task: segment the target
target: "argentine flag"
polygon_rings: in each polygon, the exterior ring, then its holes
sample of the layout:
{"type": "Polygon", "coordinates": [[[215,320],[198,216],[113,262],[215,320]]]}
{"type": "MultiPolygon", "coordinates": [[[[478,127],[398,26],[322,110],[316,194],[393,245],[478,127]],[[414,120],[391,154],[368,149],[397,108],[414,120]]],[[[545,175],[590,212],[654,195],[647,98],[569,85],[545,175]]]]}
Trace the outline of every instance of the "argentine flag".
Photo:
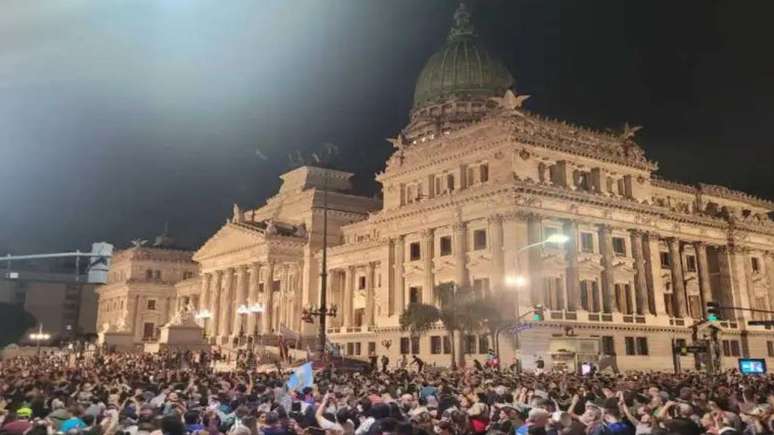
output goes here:
{"type": "Polygon", "coordinates": [[[293,390],[300,391],[307,387],[311,387],[314,382],[314,377],[312,367],[312,363],[308,362],[294,369],[289,378],[286,384],[288,388],[288,390],[293,391],[293,390]]]}

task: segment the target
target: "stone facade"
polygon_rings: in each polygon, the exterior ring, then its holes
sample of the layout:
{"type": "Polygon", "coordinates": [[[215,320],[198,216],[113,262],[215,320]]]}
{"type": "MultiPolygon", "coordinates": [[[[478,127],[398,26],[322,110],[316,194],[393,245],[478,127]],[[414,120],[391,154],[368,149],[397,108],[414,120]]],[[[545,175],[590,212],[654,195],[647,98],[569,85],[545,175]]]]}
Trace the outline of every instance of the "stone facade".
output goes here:
{"type": "Polygon", "coordinates": [[[182,298],[186,298],[185,284],[197,280],[198,265],[192,261],[192,252],[160,246],[147,247],[143,246],[137,246],[114,253],[107,283],[97,289],[98,298],[97,323],[97,331],[128,332],[132,334],[136,345],[158,339],[160,327],[170,321],[178,309],[183,307],[178,305],[178,287],[182,298]]]}
{"type": "MultiPolygon", "coordinates": [[[[530,113],[522,108],[526,97],[501,88],[511,85],[511,76],[497,60],[480,47],[466,10],[461,7],[442,53],[480,53],[475,56],[433,56],[421,74],[408,126],[391,141],[396,149],[376,178],[382,186],[383,202],[349,193],[349,173],[305,166],[285,174],[280,192],[260,208],[244,211],[235,206],[232,218],[193,255],[202,275],[177,288],[198,309],[212,312],[205,327],[213,343],[232,344],[289,329],[313,337],[317,326],[300,322],[302,308],[319,304],[324,196],[328,204],[328,301],[338,307],[338,315],[329,322],[328,335],[349,355],[388,354],[394,362],[402,354],[419,353],[427,362],[447,365],[452,345],[466,352],[468,361],[482,358],[493,338],[482,332],[447,342],[440,327],[414,340],[399,329],[399,317],[411,302],[436,303],[435,285],[452,282],[503,298],[516,298],[519,308],[509,316],[526,316],[538,303],[546,307],[544,322],[525,321],[519,336],[521,363],[530,368],[538,356],[551,364],[550,348],[569,333],[598,341],[601,353],[615,354],[620,369],[673,369],[672,344],[680,340],[691,342],[691,325],[703,318],[706,302],[771,310],[774,299],[774,203],[712,184],[691,186],[663,180],[655,174],[657,167],[634,140],[638,127],[626,126],[620,134],[602,133],[530,113]],[[258,304],[265,308],[261,314],[237,315],[238,306],[258,304]],[[557,232],[570,239],[563,245],[538,244],[557,232]],[[510,289],[507,277],[526,276],[527,286],[510,289]]],[[[745,324],[753,316],[743,311],[726,311],[721,326],[722,364],[735,367],[737,356],[767,357],[774,365],[774,335],[764,328],[745,324]]],[[[516,353],[515,336],[503,333],[499,349],[506,364],[516,353]]],[[[677,357],[683,367],[693,367],[693,357],[677,357]]],[[[111,283],[100,295],[111,294],[111,283]]]]}

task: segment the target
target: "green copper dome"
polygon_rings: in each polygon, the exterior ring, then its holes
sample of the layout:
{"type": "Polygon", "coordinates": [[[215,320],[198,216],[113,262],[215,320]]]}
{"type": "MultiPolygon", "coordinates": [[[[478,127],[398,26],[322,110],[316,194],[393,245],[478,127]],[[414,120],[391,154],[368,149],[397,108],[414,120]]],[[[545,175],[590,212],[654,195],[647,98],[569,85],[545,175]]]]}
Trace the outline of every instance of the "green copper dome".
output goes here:
{"type": "Polygon", "coordinates": [[[472,99],[485,100],[490,97],[499,97],[514,85],[514,79],[504,65],[487,51],[480,43],[474,32],[469,13],[463,2],[453,16],[455,21],[444,47],[431,56],[423,68],[417,81],[414,97],[414,111],[449,99],[468,100],[472,99]]]}

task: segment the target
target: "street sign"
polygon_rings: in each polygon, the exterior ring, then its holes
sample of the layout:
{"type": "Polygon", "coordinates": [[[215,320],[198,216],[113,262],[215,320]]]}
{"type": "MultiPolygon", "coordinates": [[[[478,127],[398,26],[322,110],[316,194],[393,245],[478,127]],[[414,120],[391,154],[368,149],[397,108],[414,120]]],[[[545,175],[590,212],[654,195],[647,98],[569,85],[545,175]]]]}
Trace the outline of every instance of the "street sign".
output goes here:
{"type": "Polygon", "coordinates": [[[708,349],[706,345],[687,345],[685,346],[676,346],[674,350],[684,355],[690,353],[702,353],[707,352],[708,349]]]}

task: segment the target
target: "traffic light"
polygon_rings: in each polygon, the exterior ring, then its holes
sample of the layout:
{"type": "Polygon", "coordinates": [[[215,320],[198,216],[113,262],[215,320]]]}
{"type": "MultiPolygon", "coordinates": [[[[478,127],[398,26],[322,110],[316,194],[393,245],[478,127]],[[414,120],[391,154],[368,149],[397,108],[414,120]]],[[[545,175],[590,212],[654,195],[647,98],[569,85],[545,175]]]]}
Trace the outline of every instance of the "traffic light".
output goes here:
{"type": "Polygon", "coordinates": [[[532,320],[535,321],[543,321],[544,319],[544,315],[543,311],[544,309],[542,304],[535,304],[533,308],[533,313],[532,320]]]}
{"type": "Polygon", "coordinates": [[[706,302],[706,321],[716,321],[720,320],[718,304],[714,302],[706,302]]]}

